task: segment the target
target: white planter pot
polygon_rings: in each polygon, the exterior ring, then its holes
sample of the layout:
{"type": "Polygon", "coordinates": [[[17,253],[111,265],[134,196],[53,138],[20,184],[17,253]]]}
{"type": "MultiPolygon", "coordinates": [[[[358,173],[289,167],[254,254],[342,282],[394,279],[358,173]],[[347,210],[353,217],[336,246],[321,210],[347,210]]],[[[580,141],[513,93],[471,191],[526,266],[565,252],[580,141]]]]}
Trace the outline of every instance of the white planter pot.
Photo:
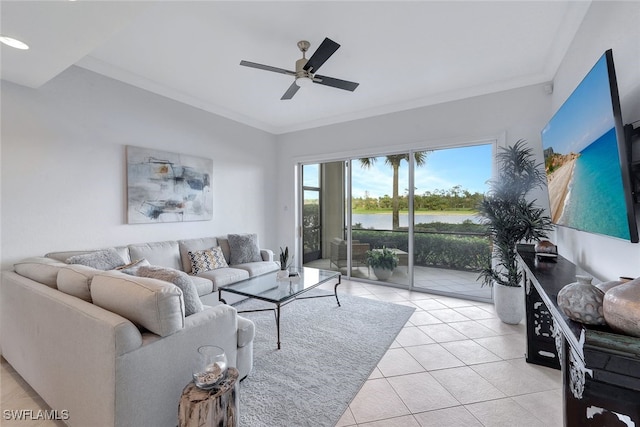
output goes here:
{"type": "Polygon", "coordinates": [[[508,324],[519,324],[522,320],[525,312],[523,287],[516,287],[504,286],[494,282],[493,291],[494,304],[496,312],[501,321],[508,324]]]}
{"type": "Polygon", "coordinates": [[[375,268],[374,266],[373,271],[378,280],[384,281],[388,280],[391,276],[393,272],[393,270],[384,269],[380,268],[375,268]]]}

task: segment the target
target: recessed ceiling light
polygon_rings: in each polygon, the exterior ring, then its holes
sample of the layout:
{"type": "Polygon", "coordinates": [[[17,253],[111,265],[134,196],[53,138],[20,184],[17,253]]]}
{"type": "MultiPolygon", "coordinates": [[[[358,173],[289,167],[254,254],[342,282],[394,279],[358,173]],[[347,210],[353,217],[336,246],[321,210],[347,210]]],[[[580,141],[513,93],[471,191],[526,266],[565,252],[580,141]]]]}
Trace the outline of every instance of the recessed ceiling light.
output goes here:
{"type": "Polygon", "coordinates": [[[29,49],[29,46],[25,43],[19,40],[10,37],[4,36],[0,36],[0,43],[2,43],[8,46],[18,49],[25,50],[29,49]]]}

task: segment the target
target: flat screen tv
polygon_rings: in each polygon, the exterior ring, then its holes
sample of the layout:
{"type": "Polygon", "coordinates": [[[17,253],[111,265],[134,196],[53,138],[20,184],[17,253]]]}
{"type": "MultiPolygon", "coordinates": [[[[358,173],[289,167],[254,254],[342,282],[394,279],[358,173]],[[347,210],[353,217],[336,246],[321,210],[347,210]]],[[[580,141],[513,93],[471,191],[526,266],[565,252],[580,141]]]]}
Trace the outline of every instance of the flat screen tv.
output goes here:
{"type": "Polygon", "coordinates": [[[542,136],[552,221],[556,224],[592,233],[638,242],[638,230],[635,216],[630,174],[630,149],[624,133],[612,51],[608,50],[601,57],[543,129],[542,136]]]}

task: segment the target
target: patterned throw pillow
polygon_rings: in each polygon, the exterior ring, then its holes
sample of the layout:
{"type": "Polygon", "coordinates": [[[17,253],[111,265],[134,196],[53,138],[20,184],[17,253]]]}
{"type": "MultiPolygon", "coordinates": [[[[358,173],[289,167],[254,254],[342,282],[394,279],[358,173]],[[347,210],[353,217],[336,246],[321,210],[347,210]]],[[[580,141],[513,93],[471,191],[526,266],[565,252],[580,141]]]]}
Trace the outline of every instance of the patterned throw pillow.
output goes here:
{"type": "Polygon", "coordinates": [[[210,249],[188,252],[191,264],[192,273],[196,275],[202,272],[229,267],[224,257],[224,255],[220,247],[215,247],[210,249]]]}

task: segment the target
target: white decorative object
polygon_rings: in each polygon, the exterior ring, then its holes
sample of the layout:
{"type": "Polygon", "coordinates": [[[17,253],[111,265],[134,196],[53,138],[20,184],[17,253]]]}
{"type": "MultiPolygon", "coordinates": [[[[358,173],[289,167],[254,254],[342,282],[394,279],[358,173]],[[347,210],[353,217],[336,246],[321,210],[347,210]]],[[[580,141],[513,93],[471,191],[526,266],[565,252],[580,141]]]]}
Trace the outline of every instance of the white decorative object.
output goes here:
{"type": "Polygon", "coordinates": [[[281,270],[283,269],[279,270],[278,270],[277,274],[277,278],[280,279],[285,279],[289,277],[289,272],[287,269],[281,270]]]}
{"type": "Polygon", "coordinates": [[[505,286],[494,282],[493,289],[494,304],[497,315],[504,323],[511,324],[519,324],[523,319],[525,310],[524,307],[524,301],[523,288],[519,286],[505,286]]]}
{"type": "Polygon", "coordinates": [[[564,364],[564,336],[560,327],[556,321],[552,321],[552,335],[555,341],[555,345],[559,361],[561,368],[564,364]]]}
{"type": "Polygon", "coordinates": [[[591,369],[587,369],[581,357],[573,348],[569,346],[568,362],[569,366],[569,387],[573,395],[577,399],[581,399],[583,394],[587,374],[592,377],[593,373],[591,369]]]}
{"type": "Polygon", "coordinates": [[[206,345],[198,348],[198,360],[196,368],[193,373],[194,382],[197,387],[203,389],[211,389],[223,379],[227,371],[227,358],[225,352],[221,347],[206,345]]]}
{"type": "Polygon", "coordinates": [[[591,284],[592,278],[588,276],[576,275],[577,281],[563,287],[558,294],[557,301],[559,308],[571,319],[585,324],[600,325],[605,325],[606,323],[603,311],[603,304],[604,292],[591,284]]]}

